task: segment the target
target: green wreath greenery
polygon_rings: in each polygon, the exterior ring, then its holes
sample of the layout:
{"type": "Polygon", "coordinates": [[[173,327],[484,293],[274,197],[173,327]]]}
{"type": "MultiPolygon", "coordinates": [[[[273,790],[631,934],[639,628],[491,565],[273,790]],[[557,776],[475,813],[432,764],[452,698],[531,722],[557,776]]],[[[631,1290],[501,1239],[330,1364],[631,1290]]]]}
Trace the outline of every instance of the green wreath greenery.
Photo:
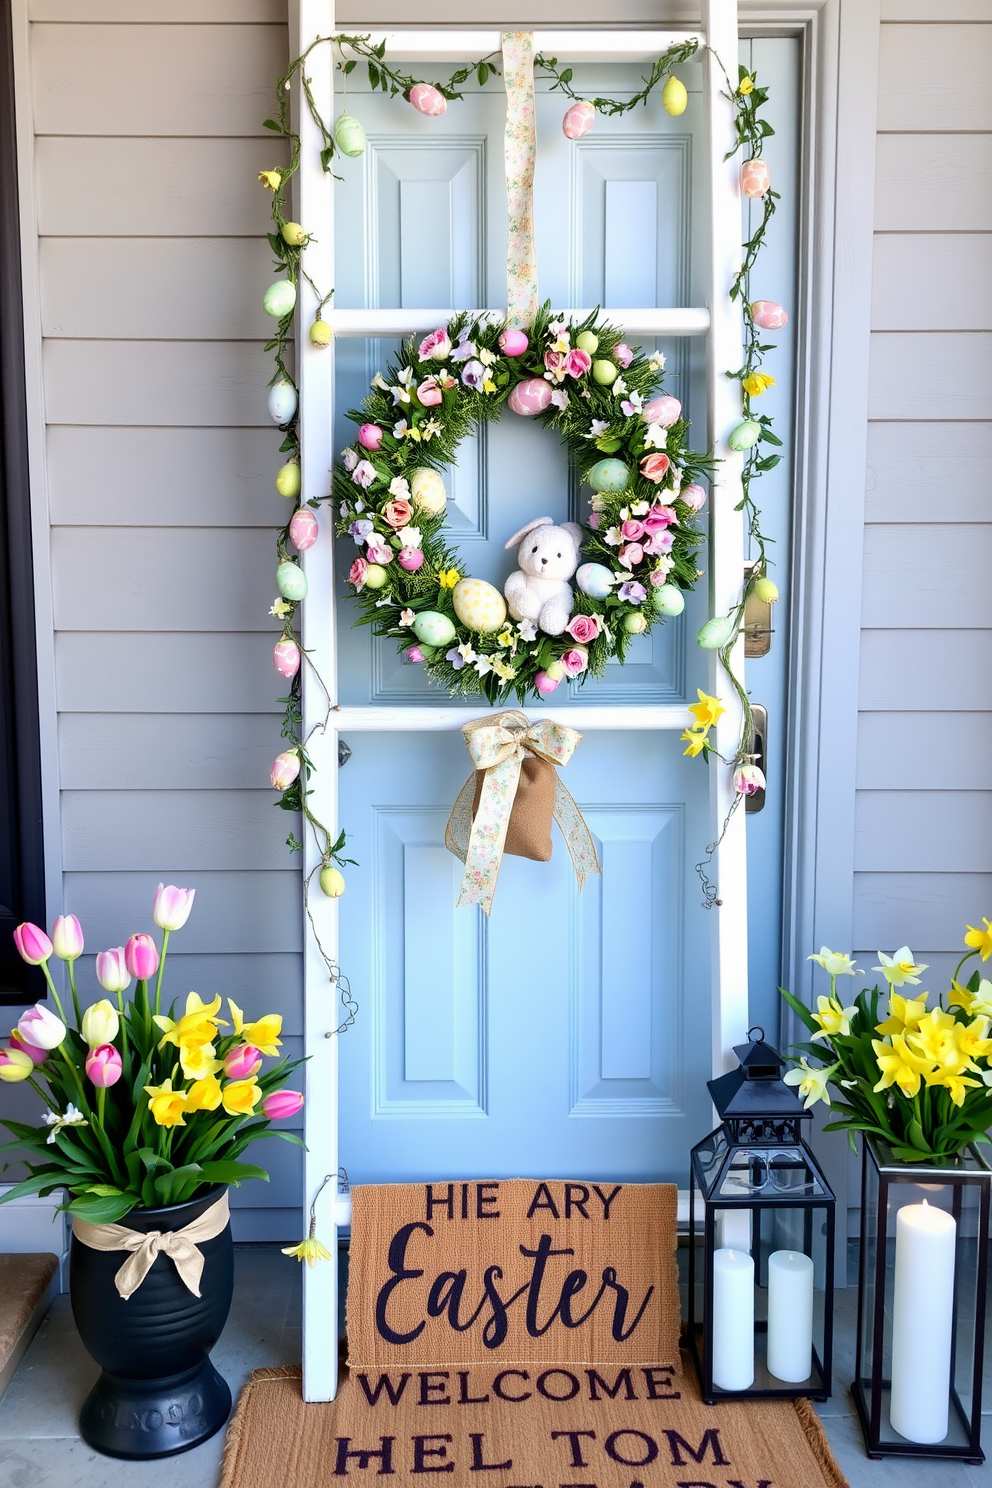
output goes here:
{"type": "Polygon", "coordinates": [[[576,326],[556,317],[546,302],[525,335],[509,330],[505,321],[459,316],[421,341],[406,342],[396,363],[377,375],[362,407],[347,416],[361,428],[333,472],[338,533],[353,538],[359,550],[348,576],[365,625],[390,638],[451,695],[482,695],[492,704],[550,694],[562,680],[602,676],[609,659],[623,660],[630,641],[680,611],[699,574],[694,553],[703,540],[695,520],[705,498],[697,479],[711,470],[712,461],[686,448],[688,426],[674,397],[660,400],[664,356],[627,347],[620,330],[593,314],[576,326]],[[469,575],[445,528],[443,487],[437,475],[455,460],[461,441],[479,423],[499,418],[514,390],[523,387],[547,406],[533,416],[560,436],[578,473],[593,486],[592,510],[582,527],[581,565],[597,565],[585,582],[581,566],[568,627],[562,634],[544,634],[532,620],[510,619],[498,591],[489,591],[485,630],[467,623],[456,585],[469,575]],[[526,348],[515,356],[503,351],[516,343],[526,348]]]}

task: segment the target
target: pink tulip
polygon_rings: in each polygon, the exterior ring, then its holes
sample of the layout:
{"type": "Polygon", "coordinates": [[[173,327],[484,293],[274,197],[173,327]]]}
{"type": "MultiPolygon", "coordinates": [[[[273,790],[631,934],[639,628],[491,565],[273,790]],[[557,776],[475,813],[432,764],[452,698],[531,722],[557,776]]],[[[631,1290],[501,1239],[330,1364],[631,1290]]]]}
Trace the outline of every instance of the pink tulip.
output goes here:
{"type": "Polygon", "coordinates": [[[16,1049],[28,1055],[34,1066],[38,1066],[45,1062],[48,1055],[48,1050],[40,1048],[28,1042],[16,1028],[11,1032],[9,1041],[12,1049],[16,1049]]]}
{"type": "Polygon", "coordinates": [[[421,663],[426,659],[424,653],[418,645],[413,645],[406,650],[405,655],[407,661],[413,664],[417,664],[421,663]]]}
{"type": "Polygon", "coordinates": [[[24,1013],[18,1021],[17,1032],[24,1041],[32,1045],[37,1049],[49,1051],[61,1045],[66,1036],[66,1027],[63,1021],[39,1003],[24,1013]]]}
{"type": "Polygon", "coordinates": [[[409,91],[406,96],[411,105],[419,112],[427,116],[440,116],[446,111],[447,101],[443,95],[434,86],[424,83],[416,83],[409,91]]]}
{"type": "Polygon", "coordinates": [[[82,954],[84,947],[84,940],[82,928],[77,917],[73,915],[58,917],[53,928],[52,942],[54,953],[60,960],[73,961],[82,954]]]}
{"type": "Polygon", "coordinates": [[[581,349],[576,348],[569,351],[565,359],[565,372],[574,378],[586,374],[592,366],[592,359],[589,353],[581,349]]]}
{"type": "Polygon", "coordinates": [[[273,662],[277,671],[285,678],[292,678],[298,672],[301,662],[301,653],[295,641],[288,639],[284,639],[276,643],[273,652],[273,662]]]}
{"type": "Polygon", "coordinates": [[[270,782],[273,788],[280,791],[285,791],[295,782],[300,772],[300,760],[297,751],[291,750],[278,755],[274,762],[270,775],[270,782]]]}
{"type": "Polygon", "coordinates": [[[534,685],[537,692],[542,695],[547,695],[556,690],[559,684],[559,680],[550,677],[546,672],[542,670],[536,675],[534,685]]]}
{"type": "Polygon", "coordinates": [[[760,768],[753,764],[747,763],[738,767],[734,774],[733,781],[735,789],[738,793],[745,795],[752,795],[766,789],[766,779],[760,768]]]}
{"type": "Polygon", "coordinates": [[[260,1108],[264,1116],[270,1119],[286,1119],[295,1115],[302,1109],[304,1102],[304,1096],[298,1092],[287,1090],[279,1090],[271,1093],[263,1098],[260,1108]]]}
{"type": "Polygon", "coordinates": [[[176,931],[184,927],[187,921],[192,908],[195,890],[182,888],[172,885],[165,886],[160,883],[155,896],[153,911],[154,924],[165,930],[176,931]]]}
{"type": "Polygon", "coordinates": [[[122,1077],[122,1055],[112,1044],[101,1044],[90,1050],[85,1060],[85,1070],[88,1077],[95,1087],[103,1089],[111,1087],[122,1077]]]}
{"type": "Polygon", "coordinates": [[[154,975],[158,968],[159,960],[158,949],[150,934],[138,933],[131,936],[125,945],[124,952],[125,965],[130,975],[139,980],[147,980],[154,975]]]}
{"type": "Polygon", "coordinates": [[[124,947],[118,947],[96,954],[96,974],[101,987],[108,992],[123,992],[130,984],[131,978],[126,964],[124,947]]]}
{"type": "Polygon", "coordinates": [[[251,1078],[261,1068],[262,1058],[258,1048],[249,1043],[231,1048],[224,1059],[224,1068],[226,1076],[232,1080],[245,1080],[251,1078]]]}
{"type": "Polygon", "coordinates": [[[375,451],[379,449],[383,436],[383,431],[380,426],[370,423],[361,424],[358,434],[358,441],[366,450],[375,451]]]}
{"type": "Polygon", "coordinates": [[[53,945],[46,933],[38,926],[30,922],[24,922],[14,930],[13,935],[18,953],[27,964],[36,966],[48,961],[53,953],[53,945]]]}
{"type": "Polygon", "coordinates": [[[303,552],[313,546],[317,539],[319,530],[317,520],[313,512],[305,508],[301,508],[294,513],[289,525],[289,537],[299,552],[303,552]]]}
{"type": "Polygon", "coordinates": [[[443,394],[435,378],[431,376],[423,380],[417,388],[417,397],[423,407],[435,407],[441,404],[443,400],[443,394]]]}
{"type": "Polygon", "coordinates": [[[697,484],[693,483],[683,488],[678,497],[694,512],[699,512],[706,503],[706,491],[697,484]]]}
{"type": "Polygon", "coordinates": [[[397,556],[397,560],[401,568],[408,572],[417,572],[424,562],[424,555],[421,549],[406,546],[401,548],[397,556]]]}
{"type": "Polygon", "coordinates": [[[639,465],[640,472],[647,479],[657,484],[662,481],[670,466],[670,458],[667,454],[655,452],[647,455],[642,458],[639,465]]]}
{"type": "Polygon", "coordinates": [[[33,1064],[24,1051],[15,1047],[8,1049],[0,1049],[0,1081],[7,1083],[18,1083],[29,1078],[33,1071],[33,1064]]]}

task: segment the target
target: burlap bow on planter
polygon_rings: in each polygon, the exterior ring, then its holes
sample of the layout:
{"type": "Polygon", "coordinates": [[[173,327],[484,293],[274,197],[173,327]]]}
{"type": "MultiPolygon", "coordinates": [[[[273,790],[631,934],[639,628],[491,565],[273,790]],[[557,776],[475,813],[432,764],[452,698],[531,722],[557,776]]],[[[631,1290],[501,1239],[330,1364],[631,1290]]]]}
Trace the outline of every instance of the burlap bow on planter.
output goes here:
{"type": "Polygon", "coordinates": [[[460,792],[447,823],[444,843],[466,866],[456,905],[479,903],[489,915],[503,852],[546,862],[552,856],[551,822],[556,820],[568,845],[580,891],[591,874],[601,872],[592,837],[575,803],[554,767],[566,765],[582,736],[577,731],[545,719],[531,724],[524,713],[514,710],[477,719],[462,727],[475,769],[460,792]]]}

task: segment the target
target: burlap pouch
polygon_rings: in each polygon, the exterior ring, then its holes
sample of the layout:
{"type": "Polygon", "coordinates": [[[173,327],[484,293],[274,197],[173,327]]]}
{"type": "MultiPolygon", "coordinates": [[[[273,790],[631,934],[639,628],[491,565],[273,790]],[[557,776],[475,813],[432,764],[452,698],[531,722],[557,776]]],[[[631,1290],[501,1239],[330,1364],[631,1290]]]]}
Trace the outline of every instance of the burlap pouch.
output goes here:
{"type": "MultiPolygon", "coordinates": [[[[504,848],[504,853],[540,861],[548,861],[552,856],[551,830],[554,810],[556,786],[555,768],[549,762],[528,754],[522,761],[517,791],[511,808],[504,848]]],[[[476,776],[472,814],[473,822],[478,811],[486,774],[486,770],[478,770],[476,776]]]]}

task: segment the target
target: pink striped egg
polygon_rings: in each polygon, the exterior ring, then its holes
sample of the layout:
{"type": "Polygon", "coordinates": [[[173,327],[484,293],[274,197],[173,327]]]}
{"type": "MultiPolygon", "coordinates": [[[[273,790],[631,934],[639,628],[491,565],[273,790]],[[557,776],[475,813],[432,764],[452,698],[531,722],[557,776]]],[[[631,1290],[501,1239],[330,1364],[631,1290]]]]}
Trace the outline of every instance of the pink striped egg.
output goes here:
{"type": "Polygon", "coordinates": [[[778,330],[785,326],[788,320],[788,314],[782,307],[775,302],[764,300],[756,300],[750,307],[750,312],[753,323],[761,329],[770,330],[778,330]]]}
{"type": "Polygon", "coordinates": [[[592,104],[586,101],[578,101],[567,110],[563,118],[562,127],[565,137],[571,140],[578,139],[590,131],[595,118],[595,110],[592,104]]]}
{"type": "Polygon", "coordinates": [[[523,416],[532,416],[540,414],[548,408],[551,402],[552,390],[548,382],[541,378],[530,378],[516,385],[511,392],[508,399],[508,405],[513,412],[523,416]]]}
{"type": "Polygon", "coordinates": [[[770,186],[770,177],[768,165],[763,160],[756,158],[744,162],[741,169],[741,190],[744,195],[753,198],[759,198],[766,194],[770,186]]]}
{"type": "Polygon", "coordinates": [[[658,424],[666,428],[670,427],[681,417],[682,405],[677,398],[667,395],[662,395],[652,399],[643,407],[642,414],[645,421],[650,424],[658,424]]]}
{"type": "Polygon", "coordinates": [[[297,645],[292,639],[282,639],[275,645],[273,653],[273,662],[276,669],[283,677],[288,678],[295,676],[300,667],[301,655],[297,645]]]}
{"type": "Polygon", "coordinates": [[[434,86],[423,83],[417,83],[409,91],[408,100],[415,109],[426,116],[440,116],[446,111],[447,101],[443,95],[434,86]]]}
{"type": "Polygon", "coordinates": [[[301,508],[294,513],[289,525],[289,534],[292,541],[297,550],[302,552],[313,546],[317,539],[318,533],[318,525],[317,520],[313,512],[306,508],[301,508]]]}

